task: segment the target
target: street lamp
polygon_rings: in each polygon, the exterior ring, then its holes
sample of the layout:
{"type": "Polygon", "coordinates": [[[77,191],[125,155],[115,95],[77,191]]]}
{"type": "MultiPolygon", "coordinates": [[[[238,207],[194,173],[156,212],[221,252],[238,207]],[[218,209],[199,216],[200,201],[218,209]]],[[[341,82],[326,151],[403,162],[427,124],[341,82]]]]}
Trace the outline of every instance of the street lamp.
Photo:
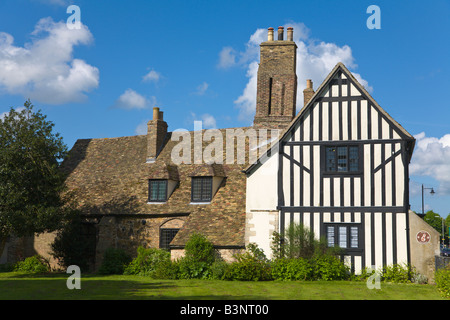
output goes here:
{"type": "Polygon", "coordinates": [[[423,184],[422,185],[422,216],[424,216],[425,215],[424,210],[424,190],[431,190],[430,193],[432,195],[436,194],[435,193],[434,189],[432,188],[425,188],[423,184]]]}

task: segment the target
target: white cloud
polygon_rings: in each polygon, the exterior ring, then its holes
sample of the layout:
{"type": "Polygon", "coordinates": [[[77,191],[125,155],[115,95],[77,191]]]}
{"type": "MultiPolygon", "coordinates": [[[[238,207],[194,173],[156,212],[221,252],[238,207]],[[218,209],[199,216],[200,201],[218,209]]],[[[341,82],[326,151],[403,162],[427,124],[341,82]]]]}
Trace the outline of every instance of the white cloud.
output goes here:
{"type": "Polygon", "coordinates": [[[255,113],[256,107],[256,102],[257,80],[257,73],[259,65],[257,61],[254,61],[249,65],[246,76],[250,79],[249,80],[241,96],[236,100],[234,102],[240,110],[239,116],[239,120],[249,119],[249,116],[255,113]]]}
{"type": "Polygon", "coordinates": [[[217,127],[216,122],[216,120],[212,115],[208,114],[204,114],[201,116],[201,120],[202,118],[204,128],[215,128],[217,127]]]}
{"type": "MultiPolygon", "coordinates": [[[[346,45],[340,46],[333,43],[328,43],[311,39],[309,35],[311,31],[302,23],[290,23],[285,27],[294,27],[294,40],[298,46],[297,53],[297,68],[296,72],[298,77],[297,102],[298,111],[303,105],[303,91],[306,87],[306,79],[312,79],[316,89],[322,83],[325,78],[338,62],[342,62],[350,69],[357,67],[350,47],[346,45]]],[[[248,82],[243,92],[235,101],[236,106],[240,109],[239,120],[245,120],[253,117],[256,107],[256,97],[257,75],[259,59],[259,44],[267,40],[267,29],[257,29],[251,36],[246,45],[246,50],[235,54],[237,61],[234,65],[245,65],[247,69],[248,82]]],[[[369,92],[373,90],[363,78],[358,73],[352,73],[369,92]]],[[[232,52],[230,48],[228,52],[232,52]]]]}
{"type": "Polygon", "coordinates": [[[235,65],[236,63],[236,51],[231,47],[224,47],[219,54],[219,60],[218,67],[221,68],[228,68],[235,65]]]}
{"type": "Polygon", "coordinates": [[[202,123],[202,129],[215,129],[217,128],[216,119],[211,115],[206,113],[199,116],[198,117],[195,113],[191,112],[191,119],[189,119],[189,122],[192,123],[195,121],[201,121],[202,123]]]}
{"type": "Polygon", "coordinates": [[[62,104],[70,102],[79,102],[86,99],[86,93],[99,86],[99,70],[82,60],[73,58],[73,51],[75,46],[93,42],[93,37],[86,25],[81,25],[81,29],[69,30],[63,22],[55,22],[50,18],[43,18],[36,25],[32,33],[33,39],[22,47],[13,46],[13,38],[9,33],[0,32],[0,93],[20,94],[32,100],[37,100],[43,103],[54,104],[62,104]]]}
{"type": "Polygon", "coordinates": [[[197,85],[196,91],[192,94],[199,95],[204,95],[209,86],[209,84],[205,82],[203,82],[203,83],[198,86],[197,85]]]}
{"type": "Polygon", "coordinates": [[[127,89],[116,101],[113,107],[116,108],[129,110],[134,109],[146,109],[151,108],[156,105],[156,99],[153,95],[148,99],[135,91],[131,89],[127,89]]]}
{"type": "Polygon", "coordinates": [[[154,82],[158,82],[160,80],[161,74],[159,72],[152,70],[146,74],[143,78],[143,81],[154,82]]]}
{"type": "Polygon", "coordinates": [[[425,133],[422,132],[414,136],[416,139],[416,145],[410,165],[410,174],[420,176],[428,176],[432,177],[440,183],[440,186],[435,191],[440,194],[445,194],[450,195],[450,134],[446,134],[440,138],[432,137],[426,137],[425,133]]]}
{"type": "Polygon", "coordinates": [[[150,119],[147,119],[143,121],[136,127],[135,131],[136,135],[145,135],[147,134],[148,126],[147,124],[150,119]]]}

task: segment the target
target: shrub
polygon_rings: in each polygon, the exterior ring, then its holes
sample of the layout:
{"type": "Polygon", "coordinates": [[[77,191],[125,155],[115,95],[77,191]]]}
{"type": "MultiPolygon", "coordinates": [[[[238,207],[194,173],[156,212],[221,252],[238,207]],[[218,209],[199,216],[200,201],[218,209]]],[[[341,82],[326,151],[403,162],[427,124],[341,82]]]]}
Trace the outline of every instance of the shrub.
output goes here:
{"type": "Polygon", "coordinates": [[[152,274],[152,278],[157,279],[169,279],[174,280],[179,279],[181,278],[180,273],[180,265],[179,261],[173,261],[170,259],[166,259],[168,260],[163,260],[158,263],[153,273],[152,274]]]}
{"type": "MultiPolygon", "coordinates": [[[[379,268],[378,272],[382,281],[386,282],[401,283],[405,283],[412,282],[422,284],[427,282],[427,277],[416,272],[412,266],[405,264],[392,264],[379,268]]],[[[370,268],[364,268],[361,273],[357,278],[360,280],[365,280],[369,278],[375,271],[370,268]]]]}
{"type": "Polygon", "coordinates": [[[437,270],[435,274],[435,281],[438,289],[442,296],[446,298],[450,298],[450,267],[448,266],[447,268],[443,269],[437,270]]]}
{"type": "Polygon", "coordinates": [[[223,277],[226,280],[255,281],[259,281],[270,280],[272,279],[269,261],[266,258],[262,250],[258,248],[255,244],[248,244],[246,252],[238,254],[234,256],[236,261],[231,263],[227,268],[223,277]]]}
{"type": "Polygon", "coordinates": [[[324,238],[317,240],[313,232],[309,228],[302,225],[303,224],[289,224],[289,226],[283,238],[281,234],[274,232],[272,236],[272,245],[271,243],[272,255],[275,260],[282,258],[294,259],[298,258],[311,259],[316,256],[331,254],[332,255],[339,255],[341,250],[340,248],[336,247],[331,248],[327,246],[326,240],[324,238]]]}
{"type": "Polygon", "coordinates": [[[275,260],[271,267],[272,276],[274,280],[312,280],[313,276],[313,270],[311,262],[307,259],[299,258],[297,259],[281,259],[275,260]]]}
{"type": "Polygon", "coordinates": [[[214,263],[216,254],[213,245],[203,234],[193,233],[190,237],[185,246],[185,256],[178,261],[177,264],[179,268],[178,276],[182,279],[208,279],[211,275],[210,267],[214,263]]]}
{"type": "Polygon", "coordinates": [[[0,264],[0,273],[3,272],[10,272],[14,271],[14,269],[15,265],[10,263],[6,263],[8,264],[0,264]]]}
{"type": "Polygon", "coordinates": [[[350,275],[349,268],[338,258],[332,255],[321,255],[314,258],[312,262],[313,264],[314,275],[314,279],[319,280],[324,280],[328,281],[333,280],[343,280],[348,279],[350,275]]]}
{"type": "Polygon", "coordinates": [[[220,260],[219,261],[215,261],[210,267],[210,279],[213,280],[223,280],[226,273],[227,272],[228,264],[227,262],[220,260]]]}
{"type": "Polygon", "coordinates": [[[162,249],[150,248],[138,247],[137,252],[137,257],[132,260],[126,267],[124,270],[124,274],[148,276],[155,277],[155,272],[158,268],[159,264],[165,263],[164,265],[167,266],[165,262],[170,261],[170,253],[167,251],[162,249]]]}
{"type": "Polygon", "coordinates": [[[210,276],[210,264],[202,261],[195,261],[187,258],[183,258],[178,262],[179,268],[179,277],[182,279],[208,279],[210,276]]]}
{"type": "Polygon", "coordinates": [[[22,261],[16,263],[14,267],[14,271],[18,272],[37,273],[44,273],[50,271],[50,267],[48,261],[41,256],[39,255],[34,255],[36,256],[29,257],[22,261]]]}
{"type": "Polygon", "coordinates": [[[101,274],[123,274],[125,266],[129,264],[131,260],[130,256],[122,249],[114,248],[108,248],[105,252],[103,258],[102,264],[100,267],[98,272],[101,274]]]}
{"type": "Polygon", "coordinates": [[[212,264],[215,260],[215,251],[213,245],[203,234],[193,233],[190,237],[185,246],[185,258],[192,261],[199,262],[203,262],[207,264],[212,264]]]}
{"type": "Polygon", "coordinates": [[[405,283],[410,282],[412,278],[416,273],[414,269],[409,265],[405,264],[393,264],[391,265],[383,266],[382,271],[382,280],[386,282],[401,283],[405,283]]]}

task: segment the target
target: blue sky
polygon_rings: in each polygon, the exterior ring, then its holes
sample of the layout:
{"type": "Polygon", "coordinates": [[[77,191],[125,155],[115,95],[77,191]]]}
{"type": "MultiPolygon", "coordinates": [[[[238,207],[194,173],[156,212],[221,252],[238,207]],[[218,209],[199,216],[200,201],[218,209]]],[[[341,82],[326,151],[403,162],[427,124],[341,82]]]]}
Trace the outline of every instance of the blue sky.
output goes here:
{"type": "Polygon", "coordinates": [[[341,61],[358,76],[377,102],[418,140],[410,168],[411,208],[421,211],[421,184],[434,188],[437,194],[425,196],[425,207],[446,216],[450,211],[450,103],[447,97],[450,87],[450,1],[444,1],[254,1],[136,1],[2,0],[0,4],[0,115],[13,107],[20,107],[28,97],[55,125],[55,130],[61,134],[70,149],[78,138],[98,138],[126,136],[142,133],[155,105],[160,107],[171,131],[180,128],[193,129],[193,120],[203,120],[203,126],[220,128],[246,126],[252,123],[254,108],[254,78],[258,57],[258,43],[266,39],[267,27],[294,26],[294,36],[301,52],[298,72],[300,94],[306,78],[312,78],[316,89],[337,61],[341,61]],[[80,7],[82,30],[68,30],[65,24],[70,15],[66,11],[71,3],[80,7]],[[381,29],[368,30],[366,22],[370,15],[365,10],[373,3],[381,8],[381,29]]]}

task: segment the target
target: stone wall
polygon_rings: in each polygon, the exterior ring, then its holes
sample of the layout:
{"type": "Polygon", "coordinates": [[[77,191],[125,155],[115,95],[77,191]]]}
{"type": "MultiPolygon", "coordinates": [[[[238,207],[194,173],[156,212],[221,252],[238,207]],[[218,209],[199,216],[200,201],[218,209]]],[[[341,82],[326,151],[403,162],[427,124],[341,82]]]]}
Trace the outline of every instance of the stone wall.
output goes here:
{"type": "Polygon", "coordinates": [[[414,266],[419,273],[427,276],[430,283],[434,283],[435,263],[435,255],[439,256],[440,252],[439,245],[440,247],[440,234],[432,227],[416,214],[410,210],[409,214],[410,222],[410,228],[409,233],[410,239],[411,265],[414,266]],[[417,240],[418,233],[423,231],[427,232],[430,236],[429,240],[421,241],[417,240]]]}

